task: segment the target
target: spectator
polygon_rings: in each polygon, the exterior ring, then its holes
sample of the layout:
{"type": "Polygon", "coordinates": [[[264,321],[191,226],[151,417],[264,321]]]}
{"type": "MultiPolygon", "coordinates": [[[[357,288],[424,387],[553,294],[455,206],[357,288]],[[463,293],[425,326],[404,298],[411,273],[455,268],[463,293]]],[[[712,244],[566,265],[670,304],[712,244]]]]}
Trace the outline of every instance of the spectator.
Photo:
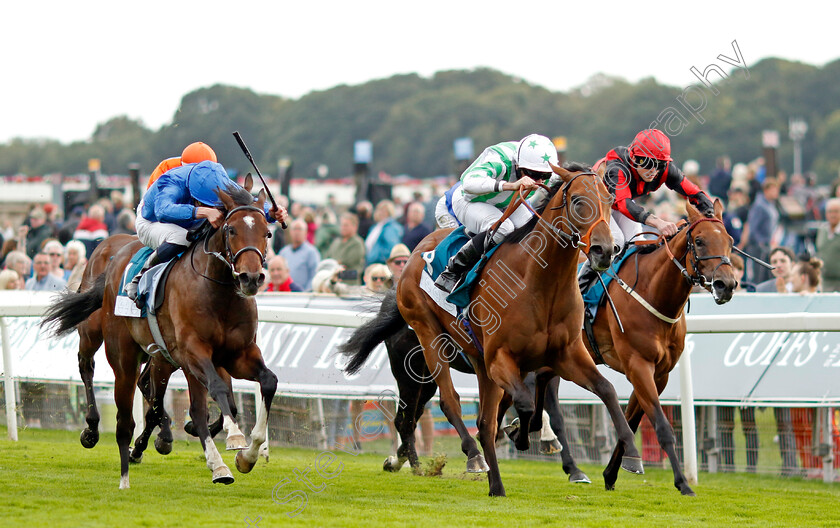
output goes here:
{"type": "Polygon", "coordinates": [[[290,243],[281,250],[279,255],[285,258],[289,268],[289,272],[293,281],[305,291],[311,291],[313,278],[320,261],[320,256],[316,248],[306,240],[308,232],[307,224],[304,220],[299,218],[291,222],[289,227],[290,243]]]}
{"type": "Polygon", "coordinates": [[[90,206],[87,216],[83,216],[74,233],[73,238],[84,243],[86,248],[86,254],[91,254],[101,241],[108,237],[108,230],[104,221],[105,217],[105,210],[101,205],[95,204],[90,206]]]}
{"type": "Polygon", "coordinates": [[[21,251],[12,251],[6,256],[5,263],[5,268],[17,271],[24,281],[31,276],[32,270],[32,261],[26,254],[21,251]]]}
{"type": "Polygon", "coordinates": [[[790,282],[792,285],[792,291],[801,294],[813,294],[819,291],[821,280],[821,270],[824,262],[817,258],[810,258],[807,260],[801,260],[794,265],[790,275],[790,282]]]}
{"type": "Polygon", "coordinates": [[[711,174],[709,182],[709,191],[711,195],[717,196],[722,198],[724,205],[728,205],[728,198],[730,186],[732,182],[731,161],[728,156],[722,156],[717,158],[715,171],[711,174]]]}
{"type": "Polygon", "coordinates": [[[72,239],[76,229],[78,226],[84,214],[84,207],[80,205],[75,205],[71,210],[70,214],[59,229],[57,234],[59,242],[65,245],[72,239]]]}
{"type": "Polygon", "coordinates": [[[823,271],[823,292],[835,292],[840,291],[840,236],[837,236],[840,231],[840,198],[832,198],[826,201],[825,210],[826,222],[819,227],[816,238],[817,255],[825,264],[823,271]]]}
{"type": "Polygon", "coordinates": [[[18,242],[15,238],[11,238],[4,241],[2,247],[2,252],[0,252],[0,268],[5,267],[5,259],[9,253],[18,249],[18,242]]]}
{"type": "Polygon", "coordinates": [[[312,280],[312,291],[315,293],[332,293],[332,287],[331,280],[335,277],[337,272],[341,270],[341,266],[337,260],[330,258],[326,258],[318,264],[315,275],[312,280]]]}
{"type": "Polygon", "coordinates": [[[355,214],[350,213],[346,213],[341,216],[339,228],[340,238],[333,240],[325,254],[325,258],[336,259],[345,270],[356,270],[357,274],[357,278],[353,280],[346,280],[345,283],[357,285],[360,284],[362,272],[364,268],[366,251],[365,244],[361,237],[358,236],[357,232],[359,220],[355,214]]]}
{"type": "Polygon", "coordinates": [[[315,245],[315,234],[318,227],[318,223],[316,222],[315,213],[311,207],[307,207],[302,210],[302,219],[306,222],[307,228],[307,235],[306,239],[310,244],[315,245]]]}
{"type": "Polygon", "coordinates": [[[34,276],[28,279],[25,284],[25,289],[35,291],[60,291],[64,289],[66,285],[66,281],[51,274],[50,271],[50,257],[45,253],[38,253],[34,259],[34,276]]]}
{"type": "Polygon", "coordinates": [[[288,265],[285,259],[281,256],[275,256],[270,259],[268,263],[269,280],[262,289],[263,292],[301,292],[302,290],[292,279],[289,273],[288,265]]]}
{"type": "Polygon", "coordinates": [[[86,263],[86,248],[82,242],[76,240],[72,240],[67,243],[65,250],[64,267],[66,275],[67,287],[69,291],[77,291],[81,282],[86,263]]]}
{"type": "Polygon", "coordinates": [[[136,220],[135,214],[129,209],[123,209],[116,215],[115,228],[109,231],[112,235],[119,234],[127,234],[132,235],[136,234],[135,222],[136,220]]]}
{"type": "Polygon", "coordinates": [[[792,250],[786,247],[779,246],[773,249],[770,253],[769,258],[769,263],[776,268],[772,270],[773,278],[756,285],[756,292],[763,293],[788,293],[792,291],[792,286],[790,283],[789,277],[795,257],[792,250]]]}
{"type": "Polygon", "coordinates": [[[389,288],[394,286],[398,281],[411,253],[405,244],[397,244],[392,250],[386,263],[390,272],[391,276],[388,286],[389,288]]]}
{"type": "MultiPolygon", "coordinates": [[[[754,256],[766,261],[769,255],[772,240],[779,223],[779,213],[776,206],[779,195],[779,183],[773,178],[766,178],[762,186],[762,193],[758,194],[749,212],[746,226],[743,233],[739,247],[754,256]]],[[[757,283],[766,280],[768,274],[765,269],[752,266],[752,273],[747,274],[751,280],[757,283]]]]}
{"type": "Polygon", "coordinates": [[[24,289],[24,282],[19,274],[14,269],[5,269],[0,272],[0,290],[20,290],[24,289]]]}
{"type": "Polygon", "coordinates": [[[46,242],[43,249],[43,253],[45,253],[49,256],[50,268],[50,273],[59,278],[66,281],[67,279],[65,271],[63,267],[64,253],[64,248],[58,240],[52,239],[46,242]]]}
{"type": "Polygon", "coordinates": [[[378,203],[374,212],[374,221],[376,222],[371,228],[365,240],[367,252],[367,262],[370,264],[375,263],[384,264],[388,257],[393,246],[400,243],[403,233],[403,227],[394,219],[395,207],[394,203],[389,200],[383,200],[378,203]]]}
{"type": "Polygon", "coordinates": [[[331,245],[340,235],[340,228],[337,222],[335,213],[328,209],[324,209],[320,214],[320,223],[315,232],[314,244],[320,255],[326,255],[331,245]]]}
{"type": "Polygon", "coordinates": [[[358,233],[361,238],[366,239],[370,229],[375,221],[372,219],[373,205],[368,201],[361,201],[356,206],[356,213],[359,219],[359,224],[358,233]]]}
{"type": "Polygon", "coordinates": [[[755,292],[756,285],[743,280],[745,270],[744,261],[740,255],[734,253],[730,255],[730,259],[734,272],[735,277],[738,282],[738,286],[735,291],[755,292]]]}
{"type": "Polygon", "coordinates": [[[425,215],[425,208],[421,202],[413,202],[407,205],[405,228],[405,232],[402,238],[402,241],[408,248],[410,252],[433,230],[428,225],[424,223],[425,215]]]}
{"type": "Polygon", "coordinates": [[[46,213],[42,208],[36,207],[30,212],[29,219],[29,226],[23,225],[20,228],[19,235],[25,239],[25,243],[26,253],[29,258],[34,258],[35,255],[40,252],[43,241],[54,236],[53,228],[50,224],[46,223],[46,213]]]}

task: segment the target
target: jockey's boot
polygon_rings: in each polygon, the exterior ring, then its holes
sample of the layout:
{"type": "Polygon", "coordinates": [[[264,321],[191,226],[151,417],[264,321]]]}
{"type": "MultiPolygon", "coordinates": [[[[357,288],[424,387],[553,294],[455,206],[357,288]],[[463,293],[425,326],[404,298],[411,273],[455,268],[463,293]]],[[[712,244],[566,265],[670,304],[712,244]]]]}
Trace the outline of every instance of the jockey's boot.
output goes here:
{"type": "Polygon", "coordinates": [[[578,282],[581,294],[585,294],[597,277],[597,272],[591,268],[588,260],[583,263],[583,264],[578,272],[578,282]]]}
{"type": "Polygon", "coordinates": [[[130,283],[126,285],[125,290],[127,296],[133,301],[137,302],[137,298],[139,283],[141,278],[144,273],[159,263],[158,253],[157,249],[150,254],[141,270],[135,275],[130,283]]]}
{"type": "Polygon", "coordinates": [[[485,249],[485,231],[473,237],[454,255],[450,259],[445,269],[438,277],[435,282],[435,286],[445,292],[450,293],[457,287],[466,273],[470,271],[475,264],[479,261],[485,249]]]}

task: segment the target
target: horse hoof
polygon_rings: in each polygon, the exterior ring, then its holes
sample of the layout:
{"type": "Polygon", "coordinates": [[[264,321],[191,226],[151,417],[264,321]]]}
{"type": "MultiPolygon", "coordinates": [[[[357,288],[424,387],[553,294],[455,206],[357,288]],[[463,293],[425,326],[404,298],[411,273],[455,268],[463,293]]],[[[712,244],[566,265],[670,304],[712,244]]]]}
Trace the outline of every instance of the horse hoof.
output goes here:
{"type": "Polygon", "coordinates": [[[237,469],[240,473],[247,473],[251,471],[255,465],[255,462],[249,462],[245,457],[243,451],[239,451],[235,458],[235,465],[237,469]]]}
{"type": "Polygon", "coordinates": [[[226,450],[230,451],[233,450],[241,450],[247,448],[247,440],[243,434],[238,434],[227,437],[226,442],[226,450]]]}
{"type": "Polygon", "coordinates": [[[80,437],[80,441],[82,446],[88,449],[93,448],[98,442],[99,438],[99,434],[98,430],[92,430],[87,428],[82,431],[80,437]]]}
{"type": "Polygon", "coordinates": [[[579,484],[590,484],[591,481],[586,474],[581,471],[576,471],[569,476],[569,482],[579,484]]]}
{"type": "Polygon", "coordinates": [[[269,461],[269,450],[268,445],[269,444],[265,443],[260,447],[258,458],[260,456],[265,458],[266,465],[269,461]]]}
{"type": "Polygon", "coordinates": [[[518,417],[512,420],[511,423],[503,427],[503,430],[510,440],[512,441],[514,440],[513,435],[519,430],[520,426],[520,421],[518,417]]]}
{"type": "Polygon", "coordinates": [[[234,483],[234,478],[229,468],[223,465],[217,468],[213,471],[213,483],[219,483],[228,485],[234,483]]]}
{"type": "Polygon", "coordinates": [[[400,471],[402,464],[400,464],[397,456],[391,455],[384,460],[383,467],[383,471],[396,472],[400,471]]]}
{"type": "Polygon", "coordinates": [[[562,446],[556,438],[554,440],[548,441],[540,440],[540,454],[546,455],[550,455],[562,452],[562,446]]]}
{"type": "Polygon", "coordinates": [[[483,455],[479,454],[469,459],[467,463],[467,473],[484,473],[489,472],[490,469],[485,460],[483,455]]]}
{"type": "Polygon", "coordinates": [[[696,494],[689,486],[686,485],[682,488],[680,488],[681,494],[685,496],[690,496],[695,498],[696,494]]]}
{"type": "Polygon", "coordinates": [[[171,453],[172,449],[172,441],[167,442],[158,437],[154,443],[155,448],[158,453],[162,455],[167,455],[171,453]]]}
{"type": "Polygon", "coordinates": [[[119,489],[130,489],[130,486],[128,474],[124,474],[126,475],[121,476],[120,480],[119,489]]]}
{"type": "Polygon", "coordinates": [[[644,470],[641,458],[639,457],[634,457],[624,456],[622,459],[621,468],[629,472],[640,475],[644,474],[644,470]]]}
{"type": "Polygon", "coordinates": [[[135,454],[135,450],[130,450],[129,455],[129,463],[136,464],[138,464],[142,462],[143,454],[141,451],[139,454],[135,454]]]}
{"type": "Polygon", "coordinates": [[[184,425],[184,429],[186,433],[192,436],[196,437],[198,436],[193,422],[189,421],[184,425]]]}

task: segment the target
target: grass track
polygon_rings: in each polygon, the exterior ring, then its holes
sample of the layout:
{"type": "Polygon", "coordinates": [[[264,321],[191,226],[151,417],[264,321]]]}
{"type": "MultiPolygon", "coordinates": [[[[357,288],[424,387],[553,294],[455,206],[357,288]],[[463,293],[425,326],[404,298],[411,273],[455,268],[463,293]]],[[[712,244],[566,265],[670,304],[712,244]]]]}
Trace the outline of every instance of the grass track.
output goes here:
{"type": "MultiPolygon", "coordinates": [[[[131,490],[118,490],[119,463],[113,434],[104,434],[94,450],[82,449],[76,432],[32,430],[20,431],[20,442],[8,442],[5,429],[0,428],[0,525],[55,528],[85,526],[180,526],[248,526],[244,519],[261,517],[259,527],[284,526],[454,526],[757,526],[840,526],[840,485],[749,474],[701,474],[696,498],[681,497],[673,486],[671,471],[650,468],[644,477],[621,473],[615,492],[605,492],[599,466],[583,466],[594,482],[588,486],[568,484],[559,464],[516,460],[500,462],[508,498],[488,498],[486,477],[463,476],[464,458],[451,457],[442,478],[416,477],[406,470],[394,475],[381,471],[382,455],[349,455],[338,450],[330,471],[342,464],[340,475],[319,494],[306,490],[308,505],[294,519],[283,513],[301,505],[295,498],[284,505],[272,501],[272,490],[282,479],[292,479],[277,496],[306,488],[295,480],[294,471],[315,463],[319,451],[273,448],[270,464],[260,461],[252,473],[240,476],[233,467],[233,454],[222,452],[237,480],[232,486],[212,485],[198,442],[179,441],[170,456],[160,456],[151,447],[142,464],[131,467],[131,490]]],[[[325,481],[312,470],[311,481],[315,487],[325,481]]]]}

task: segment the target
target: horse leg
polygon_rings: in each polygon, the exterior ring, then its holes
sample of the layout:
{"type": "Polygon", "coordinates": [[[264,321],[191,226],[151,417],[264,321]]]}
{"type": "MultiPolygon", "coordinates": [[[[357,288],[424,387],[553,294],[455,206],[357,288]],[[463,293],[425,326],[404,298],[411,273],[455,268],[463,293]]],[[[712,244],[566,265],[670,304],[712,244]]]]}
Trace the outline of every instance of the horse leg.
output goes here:
{"type": "Polygon", "coordinates": [[[170,419],[165,411],[163,402],[169,378],[176,368],[168,362],[155,357],[151,359],[141,373],[138,382],[138,386],[149,404],[145,417],[145,426],[140,436],[135,440],[133,449],[130,455],[130,462],[135,463],[141,462],[143,453],[147,447],[149,439],[156,426],[160,426],[161,430],[155,442],[155,447],[158,452],[165,455],[171,452],[173,438],[169,426],[170,419]]]}
{"type": "Polygon", "coordinates": [[[207,394],[206,381],[191,374],[191,369],[184,369],[188,381],[190,401],[190,414],[203,449],[205,455],[207,466],[211,470],[213,483],[231,484],[235,481],[232,473],[223,460],[209,432],[207,421],[207,394]]]}
{"type": "Polygon", "coordinates": [[[564,472],[569,476],[569,481],[573,483],[584,483],[589,484],[591,481],[586,474],[577,467],[572,455],[565,433],[564,421],[560,407],[558,398],[558,394],[560,378],[556,376],[547,384],[545,391],[545,409],[549,416],[550,425],[562,447],[561,454],[562,463],[564,472]]]}
{"type": "Polygon", "coordinates": [[[262,400],[256,404],[263,407],[257,410],[258,418],[251,432],[251,442],[247,448],[238,452],[235,459],[236,468],[243,473],[248,473],[254,466],[267,439],[268,417],[273,399],[277,386],[277,378],[274,373],[265,366],[260,349],[255,343],[243,351],[228,370],[231,376],[241,379],[245,379],[259,382],[262,400]]]}
{"type": "MultiPolygon", "coordinates": [[[[422,414],[425,404],[434,394],[437,386],[433,383],[422,383],[406,373],[402,358],[396,357],[391,362],[392,372],[397,380],[399,399],[394,420],[394,425],[400,436],[400,444],[395,454],[388,457],[383,464],[383,470],[395,472],[399,471],[407,460],[413,468],[419,467],[420,464],[416,449],[415,432],[419,418],[422,414]]],[[[423,372],[423,376],[429,376],[420,354],[415,354],[411,359],[417,358],[414,372],[423,372]]]]}
{"type": "MultiPolygon", "coordinates": [[[[94,366],[94,356],[103,341],[101,332],[94,331],[91,327],[93,323],[90,319],[79,326],[80,341],[79,345],[78,360],[80,375],[84,385],[87,405],[86,418],[87,427],[81,432],[80,441],[85,448],[91,448],[95,446],[100,438],[98,428],[100,420],[100,415],[97,408],[93,386],[94,366]]],[[[92,318],[100,319],[95,313],[92,318]]]]}
{"type": "Polygon", "coordinates": [[[496,351],[489,368],[489,376],[493,381],[512,396],[514,406],[517,411],[520,422],[514,438],[514,446],[521,451],[529,450],[530,445],[529,437],[530,425],[536,408],[533,396],[524,383],[521,376],[520,369],[509,355],[505,349],[501,348],[496,351]]]}
{"type": "Polygon", "coordinates": [[[119,489],[130,489],[129,472],[129,450],[135,426],[133,415],[133,403],[138,375],[139,357],[143,352],[135,343],[126,329],[114,329],[113,335],[105,337],[106,353],[115,375],[114,395],[117,411],[116,438],[120,455],[120,461],[121,475],[119,489]]]}
{"type": "MultiPolygon", "coordinates": [[[[228,405],[230,406],[232,417],[235,419],[237,415],[237,410],[233,393],[230,375],[223,368],[217,368],[216,371],[220,378],[227,384],[229,391],[228,405]]],[[[208,428],[211,436],[213,439],[223,428],[223,420],[224,416],[220,413],[216,420],[209,424],[208,428]]],[[[196,437],[198,436],[193,423],[191,420],[184,424],[184,430],[190,435],[196,437]]]]}
{"type": "MultiPolygon", "coordinates": [[[[474,473],[487,472],[489,468],[476,443],[463,422],[459,396],[454,388],[447,359],[453,357],[458,348],[448,335],[440,331],[440,327],[433,328],[425,321],[415,320],[411,322],[423,349],[423,354],[430,372],[440,391],[440,406],[448,421],[456,430],[461,440],[461,448],[467,457],[467,472],[474,473]]],[[[434,318],[433,314],[427,317],[434,318]]]]}
{"type": "Polygon", "coordinates": [[[476,373],[478,377],[479,393],[479,413],[477,423],[479,440],[484,451],[489,469],[488,474],[489,496],[506,496],[505,490],[501,478],[495,448],[495,444],[498,422],[498,411],[504,391],[487,375],[483,365],[479,364],[476,373]]]}
{"type": "Polygon", "coordinates": [[[534,385],[535,384],[533,395],[534,393],[535,408],[534,415],[531,422],[530,433],[542,430],[542,415],[545,404],[545,400],[546,388],[548,384],[553,378],[558,377],[552,371],[549,370],[535,375],[534,385]]]}
{"type": "Polygon", "coordinates": [[[559,362],[555,371],[565,379],[573,382],[597,395],[604,402],[616,430],[619,441],[623,446],[624,455],[621,461],[621,468],[636,474],[644,474],[643,466],[640,455],[634,441],[634,434],[621,410],[615,390],[611,383],[599,372],[594,362],[585,349],[580,337],[567,348],[565,356],[559,362]]]}
{"type": "MultiPolygon", "coordinates": [[[[616,446],[610,460],[603,473],[607,490],[614,490],[614,486],[618,476],[620,464],[624,454],[624,445],[619,442],[616,446]]],[[[644,413],[639,403],[634,390],[629,399],[625,414],[628,425],[635,434],[644,413]]]]}

